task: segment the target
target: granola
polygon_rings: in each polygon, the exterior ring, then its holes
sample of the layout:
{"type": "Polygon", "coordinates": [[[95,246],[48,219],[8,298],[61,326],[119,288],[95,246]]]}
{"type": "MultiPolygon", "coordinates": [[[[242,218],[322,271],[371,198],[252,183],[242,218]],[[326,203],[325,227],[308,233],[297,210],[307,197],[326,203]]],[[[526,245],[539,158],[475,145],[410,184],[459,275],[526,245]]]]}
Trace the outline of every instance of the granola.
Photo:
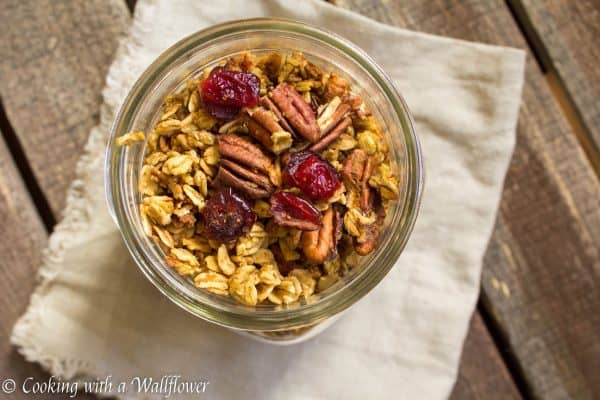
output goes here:
{"type": "Polygon", "coordinates": [[[142,195],[140,210],[144,230],[164,251],[166,264],[179,274],[190,278],[196,287],[250,306],[261,304],[287,305],[316,301],[319,292],[326,290],[357,264],[357,259],[376,250],[388,207],[399,197],[399,181],[393,170],[387,144],[379,123],[352,89],[349,81],[336,73],[319,68],[299,53],[287,54],[276,53],[260,54],[245,53],[231,58],[188,81],[184,89],[167,97],[162,105],[162,114],[151,133],[130,132],[117,139],[118,145],[130,145],[136,141],[147,140],[144,162],[139,179],[139,190],[142,195]]]}

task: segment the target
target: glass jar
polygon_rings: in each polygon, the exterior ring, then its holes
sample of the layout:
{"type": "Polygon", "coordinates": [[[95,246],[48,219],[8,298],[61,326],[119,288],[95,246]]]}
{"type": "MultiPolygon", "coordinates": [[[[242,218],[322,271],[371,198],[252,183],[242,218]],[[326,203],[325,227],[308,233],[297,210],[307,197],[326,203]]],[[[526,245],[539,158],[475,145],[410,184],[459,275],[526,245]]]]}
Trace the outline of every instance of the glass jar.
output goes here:
{"type": "Polygon", "coordinates": [[[409,237],[417,215],[423,184],[423,171],[421,153],[408,108],[388,77],[367,54],[348,41],[334,34],[302,23],[276,19],[254,19],[221,24],[196,33],[182,40],[163,53],[142,75],[130,91],[116,118],[108,145],[105,174],[107,197],[110,211],[119,227],[126,245],[135,261],[146,277],[166,296],[181,308],[203,319],[273,343],[294,343],[313,336],[331,323],[337,315],[355,303],[375,287],[395,264],[409,237]],[[141,196],[137,189],[146,143],[140,142],[130,146],[119,147],[114,143],[117,137],[129,131],[151,131],[159,116],[162,102],[167,95],[181,89],[189,78],[196,76],[205,68],[244,51],[260,52],[275,51],[289,53],[298,51],[326,71],[334,71],[351,82],[354,93],[361,95],[369,108],[379,120],[385,133],[400,185],[400,198],[389,209],[378,248],[335,284],[319,294],[319,300],[311,304],[302,304],[286,308],[272,305],[244,306],[227,297],[219,296],[194,287],[191,281],[179,275],[164,263],[164,252],[143,231],[139,210],[141,196]]]}

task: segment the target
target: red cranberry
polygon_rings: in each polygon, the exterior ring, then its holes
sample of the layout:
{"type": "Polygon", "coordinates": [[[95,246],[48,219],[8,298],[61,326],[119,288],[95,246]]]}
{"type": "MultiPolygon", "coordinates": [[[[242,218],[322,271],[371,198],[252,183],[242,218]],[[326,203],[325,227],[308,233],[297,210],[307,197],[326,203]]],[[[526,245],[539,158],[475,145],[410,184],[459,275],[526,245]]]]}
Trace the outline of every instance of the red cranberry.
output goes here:
{"type": "Polygon", "coordinates": [[[289,192],[278,192],[271,196],[270,201],[270,211],[276,224],[287,226],[306,231],[315,230],[321,228],[321,214],[311,203],[289,192]]]}
{"type": "Polygon", "coordinates": [[[220,119],[229,119],[236,115],[242,107],[253,107],[257,105],[259,101],[260,81],[258,77],[252,73],[228,70],[221,67],[215,67],[206,79],[200,83],[200,90],[203,104],[206,110],[212,115],[220,119]]]}
{"type": "Polygon", "coordinates": [[[341,185],[337,172],[330,163],[323,159],[316,153],[308,151],[300,151],[302,152],[293,153],[289,158],[284,175],[284,178],[287,184],[297,187],[312,199],[321,200],[330,198],[341,185]]]}
{"type": "Polygon", "coordinates": [[[205,232],[209,239],[224,242],[236,239],[246,232],[256,221],[256,216],[249,202],[240,194],[227,186],[214,194],[210,198],[202,210],[202,214],[205,225],[205,232]]]}

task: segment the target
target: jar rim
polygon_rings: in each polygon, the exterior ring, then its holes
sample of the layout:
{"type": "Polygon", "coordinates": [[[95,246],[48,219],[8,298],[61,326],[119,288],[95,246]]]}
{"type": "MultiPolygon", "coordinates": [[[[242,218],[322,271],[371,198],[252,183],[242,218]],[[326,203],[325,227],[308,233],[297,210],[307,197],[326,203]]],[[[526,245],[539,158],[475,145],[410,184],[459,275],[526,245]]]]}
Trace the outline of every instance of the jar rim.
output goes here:
{"type": "Polygon", "coordinates": [[[317,323],[350,307],[377,285],[392,268],[406,245],[418,213],[424,181],[423,161],[419,141],[414,130],[412,117],[406,104],[388,76],[365,52],[349,41],[336,34],[299,21],[275,18],[255,18],[222,23],[194,33],[181,40],[163,52],[142,74],[131,89],[120,109],[113,124],[107,149],[105,169],[105,189],[110,212],[119,227],[125,243],[141,271],[166,297],[188,312],[214,323],[236,329],[251,330],[279,330],[317,323]],[[391,233],[391,246],[384,250],[381,245],[371,261],[371,265],[359,273],[341,289],[311,304],[304,304],[294,308],[267,311],[250,308],[231,308],[218,303],[200,301],[169,282],[165,274],[153,265],[146,256],[139,232],[134,229],[126,213],[127,199],[123,192],[123,169],[120,161],[123,150],[115,145],[116,136],[125,131],[128,123],[135,116],[138,103],[144,96],[146,89],[173,63],[198,48],[200,44],[231,34],[258,31],[279,31],[283,33],[296,34],[318,40],[342,52],[363,68],[378,85],[401,123],[406,149],[407,187],[401,208],[393,218],[398,225],[391,233]]]}

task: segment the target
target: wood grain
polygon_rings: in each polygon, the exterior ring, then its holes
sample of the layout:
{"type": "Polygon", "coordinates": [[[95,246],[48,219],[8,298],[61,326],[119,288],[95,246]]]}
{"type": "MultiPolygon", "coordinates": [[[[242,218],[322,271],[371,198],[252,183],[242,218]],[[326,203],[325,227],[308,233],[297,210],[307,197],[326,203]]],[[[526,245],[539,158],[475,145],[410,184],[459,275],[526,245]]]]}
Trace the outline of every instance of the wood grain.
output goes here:
{"type": "Polygon", "coordinates": [[[2,29],[2,39],[0,43],[0,91],[8,118],[24,148],[33,171],[54,213],[59,214],[63,206],[67,187],[74,177],[74,168],[90,130],[98,122],[101,91],[107,70],[116,48],[119,35],[125,31],[130,17],[125,3],[121,0],[85,0],[63,1],[44,0],[36,1],[4,0],[0,14],[0,25],[2,29]]]}
{"type": "MultiPolygon", "coordinates": [[[[517,135],[517,145],[506,181],[496,229],[484,261],[482,294],[484,305],[499,327],[525,383],[525,389],[532,398],[555,399],[569,398],[590,399],[600,393],[600,343],[596,338],[600,328],[600,193],[600,185],[574,134],[534,59],[530,55],[526,69],[526,77],[517,135]]],[[[501,1],[432,1],[374,2],[363,0],[339,0],[338,4],[353,9],[390,24],[458,38],[527,49],[527,45],[505,3],[501,1]]]]}
{"type": "MultiPolygon", "coordinates": [[[[122,0],[23,1],[3,1],[0,21],[3,31],[3,39],[0,43],[0,91],[8,118],[17,135],[35,176],[55,215],[61,215],[66,189],[74,176],[74,169],[90,129],[97,124],[101,93],[107,69],[115,51],[119,35],[126,30],[130,17],[126,6],[122,0]]],[[[13,163],[3,141],[0,141],[0,215],[5,227],[0,245],[0,290],[3,294],[0,301],[0,378],[10,377],[20,384],[30,376],[41,383],[49,377],[37,364],[26,362],[9,343],[9,336],[15,321],[25,311],[31,293],[36,283],[35,274],[46,239],[46,232],[13,163]]],[[[17,391],[11,398],[25,399],[50,398],[44,395],[26,395],[17,391]]],[[[76,398],[91,399],[92,395],[83,395],[76,398]]]]}
{"type": "Polygon", "coordinates": [[[522,399],[495,345],[491,339],[490,334],[479,313],[475,313],[471,321],[469,332],[465,342],[457,381],[449,400],[467,400],[472,399],[499,400],[522,399]]]}
{"type": "Polygon", "coordinates": [[[600,105],[598,98],[600,91],[600,47],[597,42],[600,38],[600,0],[509,0],[522,22],[524,27],[534,40],[538,52],[542,58],[542,62],[551,74],[556,74],[561,85],[566,89],[568,96],[575,106],[579,117],[583,120],[586,132],[594,143],[596,158],[600,153],[600,105]]]}
{"type": "MultiPolygon", "coordinates": [[[[3,139],[0,134],[0,219],[2,223],[2,239],[0,243],[0,290],[0,349],[0,381],[4,378],[11,378],[20,384],[27,377],[32,376],[38,379],[43,379],[46,375],[37,365],[25,362],[21,356],[8,344],[13,325],[19,316],[24,312],[29,300],[29,296],[36,283],[35,274],[41,259],[41,251],[46,242],[47,234],[21,179],[3,139]]],[[[16,393],[14,398],[25,399],[27,395],[16,393]]]]}
{"type": "MultiPolygon", "coordinates": [[[[42,258],[42,249],[46,246],[47,232],[28,193],[28,189],[21,178],[1,133],[0,134],[0,220],[3,226],[0,244],[0,304],[0,382],[10,378],[15,381],[17,389],[9,398],[17,400],[42,400],[64,398],[62,394],[55,395],[24,393],[21,388],[26,378],[31,378],[36,382],[47,382],[50,376],[37,364],[26,361],[9,342],[13,326],[17,320],[25,311],[29,303],[31,293],[37,284],[36,273],[42,258]]],[[[93,400],[94,396],[83,394],[76,397],[80,400],[93,400]]]]}

